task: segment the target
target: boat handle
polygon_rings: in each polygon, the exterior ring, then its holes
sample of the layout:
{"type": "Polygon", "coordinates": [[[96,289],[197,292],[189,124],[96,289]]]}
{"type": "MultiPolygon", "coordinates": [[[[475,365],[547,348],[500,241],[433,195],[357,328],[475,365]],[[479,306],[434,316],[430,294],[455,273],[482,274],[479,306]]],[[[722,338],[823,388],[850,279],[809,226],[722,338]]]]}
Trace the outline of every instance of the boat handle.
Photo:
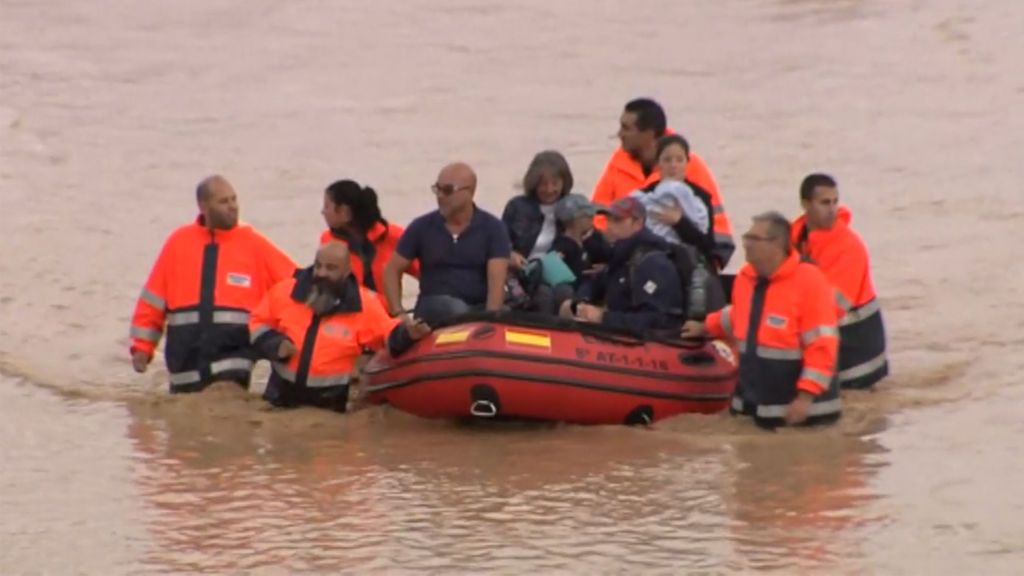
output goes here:
{"type": "Polygon", "coordinates": [[[470,413],[474,416],[484,418],[490,418],[496,416],[498,411],[494,403],[487,400],[475,400],[470,407],[470,413]]]}

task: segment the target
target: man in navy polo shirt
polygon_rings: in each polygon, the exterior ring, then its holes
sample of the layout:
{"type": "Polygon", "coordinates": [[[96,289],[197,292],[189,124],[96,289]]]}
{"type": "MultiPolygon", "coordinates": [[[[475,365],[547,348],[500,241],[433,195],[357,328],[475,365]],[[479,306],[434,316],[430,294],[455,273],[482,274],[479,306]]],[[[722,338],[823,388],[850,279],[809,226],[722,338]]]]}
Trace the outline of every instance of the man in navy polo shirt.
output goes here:
{"type": "Polygon", "coordinates": [[[384,289],[390,314],[396,316],[402,313],[401,277],[414,258],[420,261],[420,291],[414,314],[428,324],[475,309],[500,310],[504,302],[504,292],[511,247],[507,232],[501,220],[476,206],[473,200],[478,180],[474,171],[466,163],[453,163],[443,168],[432,188],[438,202],[438,210],[416,218],[405,230],[392,257],[384,269],[384,289]]]}

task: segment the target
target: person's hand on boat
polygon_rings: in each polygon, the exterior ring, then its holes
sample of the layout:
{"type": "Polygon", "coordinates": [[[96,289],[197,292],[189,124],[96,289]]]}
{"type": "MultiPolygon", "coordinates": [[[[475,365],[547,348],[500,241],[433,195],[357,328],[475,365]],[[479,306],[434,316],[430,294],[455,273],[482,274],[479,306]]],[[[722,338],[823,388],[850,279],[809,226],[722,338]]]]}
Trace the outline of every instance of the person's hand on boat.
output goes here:
{"type": "Polygon", "coordinates": [[[527,262],[527,258],[515,251],[512,250],[509,264],[511,268],[518,270],[522,269],[526,266],[527,262]]]}
{"type": "Polygon", "coordinates": [[[579,303],[576,308],[576,318],[581,321],[595,323],[599,323],[603,320],[604,309],[600,307],[584,303],[579,303]]]}
{"type": "Polygon", "coordinates": [[[409,318],[405,325],[411,339],[417,341],[430,334],[432,330],[430,326],[420,319],[409,318]]]}
{"type": "Polygon", "coordinates": [[[573,319],[574,317],[573,308],[573,304],[572,300],[565,300],[559,307],[558,315],[560,318],[573,319]]]}
{"type": "Polygon", "coordinates": [[[650,212],[651,217],[660,223],[670,226],[674,226],[685,216],[682,208],[678,203],[672,202],[668,203],[660,204],[657,209],[650,212]]]}
{"type": "Polygon", "coordinates": [[[681,330],[680,337],[684,339],[697,339],[705,337],[707,333],[704,323],[694,320],[690,320],[685,322],[681,330]]]}
{"type": "Polygon", "coordinates": [[[607,265],[602,263],[603,264],[596,264],[591,267],[587,269],[582,271],[583,276],[593,276],[598,274],[605,269],[607,265]]]}
{"type": "Polygon", "coordinates": [[[133,369],[138,373],[145,373],[152,359],[151,355],[143,351],[134,351],[131,358],[133,369]]]}
{"type": "Polygon", "coordinates": [[[277,353],[278,360],[286,360],[296,353],[297,349],[294,343],[289,339],[285,338],[279,345],[277,353]]]}
{"type": "Polygon", "coordinates": [[[807,418],[813,402],[813,396],[805,392],[800,392],[794,400],[787,407],[785,413],[785,419],[787,424],[792,425],[802,424],[807,418]]]}

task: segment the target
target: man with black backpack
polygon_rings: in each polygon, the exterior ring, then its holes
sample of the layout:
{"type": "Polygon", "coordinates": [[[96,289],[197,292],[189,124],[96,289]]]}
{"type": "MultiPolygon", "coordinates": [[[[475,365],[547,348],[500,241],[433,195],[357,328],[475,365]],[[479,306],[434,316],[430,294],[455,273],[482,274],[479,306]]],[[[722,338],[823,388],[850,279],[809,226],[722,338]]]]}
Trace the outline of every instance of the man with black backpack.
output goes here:
{"type": "Polygon", "coordinates": [[[686,318],[686,300],[682,283],[667,242],[650,231],[645,225],[647,214],[644,205],[634,197],[624,197],[598,212],[608,216],[608,225],[605,233],[612,246],[611,258],[606,268],[582,285],[573,300],[565,302],[560,309],[561,316],[626,330],[638,335],[657,331],[677,329],[686,318]]]}

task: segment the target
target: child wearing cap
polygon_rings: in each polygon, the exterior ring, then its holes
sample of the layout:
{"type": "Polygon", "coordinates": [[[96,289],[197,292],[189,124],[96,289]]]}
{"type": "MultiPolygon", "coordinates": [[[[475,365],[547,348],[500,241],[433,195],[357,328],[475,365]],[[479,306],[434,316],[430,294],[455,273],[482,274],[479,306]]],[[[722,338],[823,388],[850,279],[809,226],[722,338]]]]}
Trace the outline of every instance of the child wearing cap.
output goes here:
{"type": "Polygon", "coordinates": [[[556,203],[554,213],[560,232],[554,239],[548,252],[542,256],[531,258],[524,267],[520,282],[528,300],[525,309],[546,314],[556,314],[563,301],[572,299],[587,272],[596,264],[607,262],[611,249],[602,233],[594,229],[593,220],[598,208],[587,198],[579,194],[567,194],[556,203]]]}
{"type": "Polygon", "coordinates": [[[553,242],[551,251],[558,253],[575,276],[574,287],[578,287],[584,274],[594,266],[607,262],[610,256],[610,247],[604,235],[594,227],[594,217],[599,207],[585,196],[578,194],[569,194],[556,203],[555,216],[558,222],[562,224],[563,232],[553,242]]]}

